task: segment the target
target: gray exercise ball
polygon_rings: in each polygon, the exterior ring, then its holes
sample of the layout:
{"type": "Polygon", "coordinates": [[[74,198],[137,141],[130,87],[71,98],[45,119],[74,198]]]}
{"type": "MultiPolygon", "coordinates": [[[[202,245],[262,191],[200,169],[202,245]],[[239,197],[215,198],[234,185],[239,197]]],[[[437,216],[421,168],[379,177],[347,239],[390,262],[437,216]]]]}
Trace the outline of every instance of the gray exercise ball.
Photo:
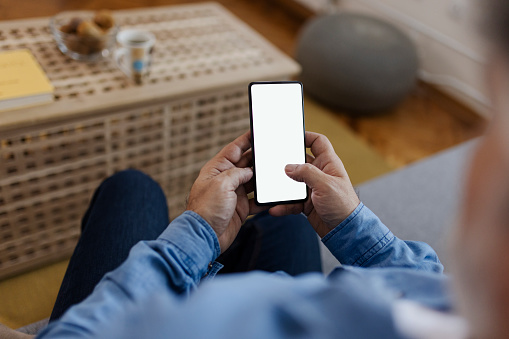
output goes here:
{"type": "Polygon", "coordinates": [[[373,113],[390,109],[399,103],[415,87],[419,65],[417,52],[413,43],[401,30],[382,20],[361,14],[345,12],[317,17],[306,24],[299,36],[296,58],[303,68],[300,78],[304,85],[305,91],[321,103],[355,113],[373,113]]]}

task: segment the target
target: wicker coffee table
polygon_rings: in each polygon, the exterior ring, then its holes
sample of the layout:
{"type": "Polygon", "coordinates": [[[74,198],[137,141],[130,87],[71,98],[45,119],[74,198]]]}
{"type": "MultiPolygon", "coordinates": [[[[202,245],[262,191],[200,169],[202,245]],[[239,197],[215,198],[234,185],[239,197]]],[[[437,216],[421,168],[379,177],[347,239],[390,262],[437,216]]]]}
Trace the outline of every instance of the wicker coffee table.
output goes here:
{"type": "Polygon", "coordinates": [[[183,212],[186,196],[201,167],[222,147],[249,128],[247,86],[250,81],[286,79],[298,73],[300,67],[217,3],[201,4],[119,11],[113,14],[122,28],[133,27],[151,31],[156,35],[157,41],[150,77],[141,87],[131,83],[115,66],[110,59],[91,64],[77,62],[61,55],[48,29],[49,18],[0,22],[0,50],[29,48],[42,66],[56,89],[54,104],[0,113],[0,279],[70,255],[79,236],[81,218],[94,190],[103,179],[117,171],[129,168],[137,168],[149,174],[159,182],[167,195],[171,219],[183,212]]]}

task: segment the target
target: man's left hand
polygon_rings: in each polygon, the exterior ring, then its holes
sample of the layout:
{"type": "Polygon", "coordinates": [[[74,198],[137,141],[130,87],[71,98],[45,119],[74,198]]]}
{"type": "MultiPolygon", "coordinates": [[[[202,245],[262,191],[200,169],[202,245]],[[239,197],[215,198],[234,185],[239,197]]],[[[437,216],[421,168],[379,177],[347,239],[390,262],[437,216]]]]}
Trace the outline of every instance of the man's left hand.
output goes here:
{"type": "Polygon", "coordinates": [[[191,189],[187,205],[187,209],[195,212],[208,222],[217,235],[222,253],[230,246],[237,235],[241,226],[249,215],[259,212],[267,208],[256,207],[254,203],[248,200],[247,191],[244,185],[249,182],[253,175],[253,171],[250,167],[252,157],[249,149],[251,148],[250,133],[246,132],[224,148],[202,168],[199,175],[191,189]]]}

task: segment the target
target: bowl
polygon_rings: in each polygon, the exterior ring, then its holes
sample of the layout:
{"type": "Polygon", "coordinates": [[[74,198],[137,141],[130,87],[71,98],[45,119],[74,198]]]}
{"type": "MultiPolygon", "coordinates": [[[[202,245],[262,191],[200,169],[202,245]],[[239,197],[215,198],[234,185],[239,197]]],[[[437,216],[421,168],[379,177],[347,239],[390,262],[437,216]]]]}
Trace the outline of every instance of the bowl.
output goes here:
{"type": "Polygon", "coordinates": [[[108,28],[99,26],[94,21],[98,16],[109,12],[99,11],[101,12],[85,11],[68,11],[57,14],[50,19],[50,29],[57,44],[62,53],[76,60],[83,61],[95,61],[101,59],[110,55],[115,45],[116,37],[119,27],[114,21],[112,27],[108,28]]]}

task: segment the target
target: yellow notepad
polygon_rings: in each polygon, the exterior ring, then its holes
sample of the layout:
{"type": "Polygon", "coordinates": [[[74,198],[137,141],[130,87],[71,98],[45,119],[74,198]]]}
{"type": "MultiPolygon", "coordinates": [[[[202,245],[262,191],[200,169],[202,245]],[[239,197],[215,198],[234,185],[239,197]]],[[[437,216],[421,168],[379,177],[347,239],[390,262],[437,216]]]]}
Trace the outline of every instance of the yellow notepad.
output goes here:
{"type": "Polygon", "coordinates": [[[24,49],[22,50],[6,51],[0,53],[0,111],[10,110],[12,109],[35,105],[52,102],[54,88],[39,64],[35,58],[29,50],[24,49]]]}

